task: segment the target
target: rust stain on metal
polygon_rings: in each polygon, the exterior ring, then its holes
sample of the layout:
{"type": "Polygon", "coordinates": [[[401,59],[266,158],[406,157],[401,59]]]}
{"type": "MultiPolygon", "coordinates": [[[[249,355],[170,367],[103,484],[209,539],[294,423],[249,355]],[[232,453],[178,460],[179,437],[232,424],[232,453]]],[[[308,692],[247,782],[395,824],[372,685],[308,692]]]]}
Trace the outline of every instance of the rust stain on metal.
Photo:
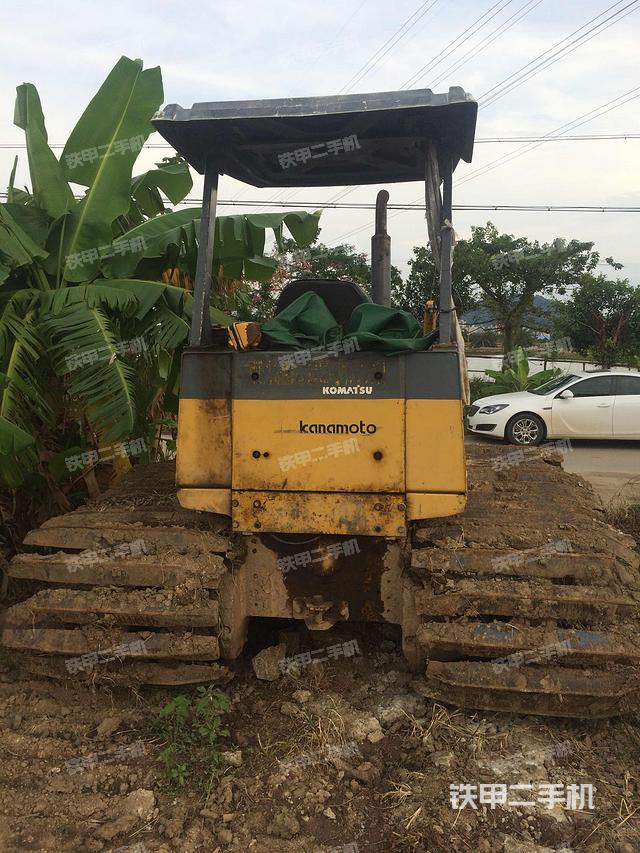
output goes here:
{"type": "MultiPolygon", "coordinates": [[[[384,621],[381,591],[381,578],[385,564],[384,557],[387,545],[384,539],[372,537],[356,537],[320,536],[311,538],[306,542],[287,541],[280,537],[266,535],[261,537],[264,545],[274,551],[279,559],[293,557],[297,554],[324,552],[318,559],[283,573],[283,579],[291,601],[312,600],[316,595],[319,601],[332,603],[338,610],[343,603],[348,604],[348,619],[356,621],[384,621]],[[330,556],[327,547],[354,539],[360,551],[347,555],[330,556]]],[[[299,559],[301,563],[305,561],[304,557],[299,559]]]]}

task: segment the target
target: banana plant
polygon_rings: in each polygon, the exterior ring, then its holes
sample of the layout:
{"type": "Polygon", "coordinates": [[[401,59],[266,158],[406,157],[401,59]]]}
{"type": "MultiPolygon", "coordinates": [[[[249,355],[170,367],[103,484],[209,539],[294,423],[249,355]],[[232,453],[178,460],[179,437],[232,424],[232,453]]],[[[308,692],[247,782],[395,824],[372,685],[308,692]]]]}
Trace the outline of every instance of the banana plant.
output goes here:
{"type": "MultiPolygon", "coordinates": [[[[187,163],[178,157],[166,158],[154,168],[133,175],[135,162],[153,127],[149,121],[164,99],[160,68],[143,69],[142,61],[120,58],[73,128],[59,161],[49,146],[43,112],[36,87],[28,82],[17,87],[14,123],[24,131],[31,187],[22,189],[15,187],[16,163],[10,176],[6,203],[0,205],[0,482],[14,490],[33,472],[66,472],[59,459],[72,447],[81,449],[148,435],[177,402],[179,353],[189,334],[192,299],[188,286],[194,275],[200,215],[199,208],[173,210],[193,186],[187,163]],[[141,342],[134,350],[129,342],[141,342]]],[[[222,217],[218,218],[213,273],[221,280],[248,278],[268,282],[276,263],[264,254],[266,229],[272,229],[277,243],[282,243],[284,226],[300,246],[310,244],[318,233],[319,211],[222,217]]],[[[212,302],[211,321],[228,325],[231,319],[212,302]]]]}
{"type": "Polygon", "coordinates": [[[494,380],[491,389],[491,394],[524,391],[539,387],[561,373],[560,368],[551,368],[530,375],[530,367],[526,353],[522,347],[516,347],[514,351],[509,354],[508,363],[512,365],[501,371],[485,369],[485,374],[494,380]]]}

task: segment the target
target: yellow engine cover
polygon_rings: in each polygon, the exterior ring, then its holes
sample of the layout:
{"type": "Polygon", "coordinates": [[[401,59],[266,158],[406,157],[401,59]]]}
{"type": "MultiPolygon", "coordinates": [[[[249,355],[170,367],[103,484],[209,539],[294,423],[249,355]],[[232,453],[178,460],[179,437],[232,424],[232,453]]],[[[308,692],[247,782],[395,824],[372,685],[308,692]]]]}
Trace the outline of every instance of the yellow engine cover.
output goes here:
{"type": "Polygon", "coordinates": [[[454,514],[462,510],[466,491],[461,394],[456,350],[390,356],[371,352],[332,357],[286,367],[282,353],[187,351],[183,358],[177,464],[178,497],[184,506],[232,515],[234,528],[240,531],[329,533],[404,536],[406,520],[454,514]]]}
{"type": "Polygon", "coordinates": [[[404,492],[405,478],[405,432],[404,399],[343,399],[320,400],[233,400],[233,424],[232,488],[237,489],[336,492],[404,492]]]}

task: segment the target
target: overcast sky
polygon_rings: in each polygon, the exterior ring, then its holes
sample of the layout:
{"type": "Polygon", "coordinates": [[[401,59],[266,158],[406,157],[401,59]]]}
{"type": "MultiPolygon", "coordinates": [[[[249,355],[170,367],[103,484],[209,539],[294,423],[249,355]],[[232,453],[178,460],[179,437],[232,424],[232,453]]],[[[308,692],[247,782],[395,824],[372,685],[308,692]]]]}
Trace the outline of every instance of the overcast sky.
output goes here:
{"type": "MultiPolygon", "coordinates": [[[[410,85],[442,91],[459,84],[480,101],[477,137],[544,135],[640,86],[640,0],[563,0],[431,0],[426,4],[413,0],[326,0],[314,4],[297,0],[234,0],[224,3],[207,0],[185,6],[164,0],[129,2],[4,0],[0,74],[0,144],[22,143],[21,131],[12,124],[15,85],[28,80],[39,88],[51,143],[63,143],[86,105],[120,55],[143,58],[145,66],[161,65],[166,102],[188,106],[199,101],[337,94],[392,36],[397,42],[348,92],[370,92],[400,89],[429,62],[432,67],[410,85]],[[627,16],[497,101],[483,108],[483,94],[611,6],[591,27],[618,11],[627,16]],[[484,26],[464,41],[458,38],[485,13],[484,26]]],[[[625,140],[549,142],[477,176],[477,170],[518,149],[522,144],[477,144],[472,164],[460,163],[455,175],[454,204],[515,204],[640,205],[640,139],[625,140]]],[[[559,237],[593,240],[602,257],[612,255],[625,266],[621,274],[640,284],[639,213],[457,212],[453,219],[459,237],[469,236],[471,226],[491,220],[503,231],[544,241],[559,237]]],[[[345,240],[368,252],[373,219],[370,211],[327,210],[322,217],[322,241],[332,244],[345,240]]],[[[425,242],[425,223],[419,211],[406,211],[389,218],[393,262],[404,270],[413,246],[425,242]]],[[[640,97],[574,130],[576,134],[640,133],[640,97]]],[[[331,188],[290,191],[258,190],[223,177],[220,198],[328,200],[339,191],[331,188]]],[[[1,147],[0,164],[6,186],[14,154],[20,154],[19,183],[28,183],[24,150],[1,147]]],[[[422,194],[419,183],[390,185],[391,202],[411,202],[422,194]]],[[[351,192],[343,201],[373,202],[378,187],[364,187],[351,192]]],[[[166,152],[144,149],[136,169],[146,168],[166,152]]],[[[194,195],[201,190],[201,180],[195,175],[194,195]]],[[[155,133],[148,142],[163,142],[155,133]]]]}

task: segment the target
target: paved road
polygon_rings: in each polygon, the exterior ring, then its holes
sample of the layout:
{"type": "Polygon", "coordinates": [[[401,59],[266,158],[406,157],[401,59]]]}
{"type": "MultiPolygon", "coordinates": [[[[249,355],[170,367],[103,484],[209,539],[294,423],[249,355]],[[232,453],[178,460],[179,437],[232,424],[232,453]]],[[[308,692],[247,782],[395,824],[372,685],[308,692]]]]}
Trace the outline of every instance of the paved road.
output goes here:
{"type": "MultiPolygon", "coordinates": [[[[573,440],[571,444],[571,451],[565,454],[563,463],[565,470],[581,475],[590,482],[606,506],[626,502],[640,502],[640,442],[573,440]]],[[[483,439],[474,435],[466,439],[499,444],[491,439],[483,439]]]]}
{"type": "Polygon", "coordinates": [[[564,466],[567,471],[579,474],[591,483],[605,505],[626,502],[640,502],[640,442],[610,441],[582,441],[572,441],[572,451],[565,455],[564,466]]]}

